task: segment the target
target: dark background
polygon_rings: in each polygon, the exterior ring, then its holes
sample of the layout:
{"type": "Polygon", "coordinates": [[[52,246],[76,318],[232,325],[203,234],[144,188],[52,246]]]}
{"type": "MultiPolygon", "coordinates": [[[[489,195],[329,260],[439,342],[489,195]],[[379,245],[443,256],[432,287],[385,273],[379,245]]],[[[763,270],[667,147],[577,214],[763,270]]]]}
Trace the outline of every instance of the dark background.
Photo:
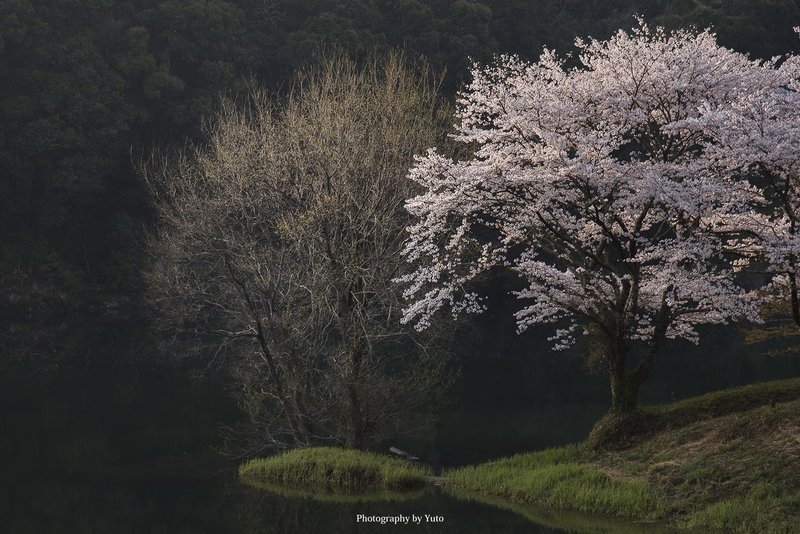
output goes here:
{"type": "MultiPolygon", "coordinates": [[[[144,236],[154,226],[151,199],[132,162],[153,150],[201,140],[202,123],[214,112],[220,94],[238,94],[253,80],[281,94],[295,69],[312,60],[321,47],[339,46],[357,57],[377,48],[404,47],[410,59],[425,58],[435,69],[446,69],[442,95],[452,100],[466,79],[471,59],[488,62],[495,53],[513,53],[534,60],[545,46],[569,53],[575,36],[603,37],[635,25],[634,13],[662,26],[714,26],[723,45],[763,58],[800,49],[800,40],[791,29],[800,23],[800,0],[129,0],[0,0],[0,324],[0,455],[8,460],[0,485],[0,529],[11,532],[303,532],[353,527],[352,517],[363,505],[316,504],[304,499],[284,499],[246,490],[234,482],[230,461],[216,455],[221,427],[242,417],[218,373],[201,374],[203,362],[182,360],[180,346],[163,339],[139,312],[144,236]]],[[[462,371],[433,430],[392,442],[437,466],[456,465],[581,440],[608,405],[607,380],[587,372],[581,352],[552,353],[542,326],[517,337],[511,312],[518,305],[506,292],[511,280],[496,278],[487,290],[500,301],[488,313],[460,326],[453,347],[462,371]]],[[[665,348],[657,373],[642,391],[643,402],[663,402],[740,384],[799,375],[800,359],[768,356],[768,350],[791,348],[791,339],[773,339],[766,348],[747,345],[737,327],[705,328],[698,347],[679,341],[665,348]]],[[[400,512],[427,510],[447,515],[452,531],[553,532],[508,513],[433,495],[412,505],[379,505],[400,512]]]]}
{"type": "Polygon", "coordinates": [[[143,290],[140,275],[143,236],[152,224],[151,199],[132,162],[157,147],[178,146],[200,137],[202,123],[214,110],[220,94],[237,94],[251,79],[278,92],[286,88],[293,71],[312,59],[320,46],[339,46],[357,56],[370,50],[404,46],[410,59],[424,58],[437,69],[447,69],[442,94],[451,100],[466,78],[471,60],[488,61],[496,53],[515,53],[534,60],[545,46],[568,53],[576,35],[604,38],[617,29],[635,26],[634,13],[663,26],[714,26],[722,44],[761,58],[797,50],[800,40],[791,29],[800,22],[799,0],[592,0],[20,0],[4,0],[0,6],[0,318],[59,316],[135,303],[143,290]]]}

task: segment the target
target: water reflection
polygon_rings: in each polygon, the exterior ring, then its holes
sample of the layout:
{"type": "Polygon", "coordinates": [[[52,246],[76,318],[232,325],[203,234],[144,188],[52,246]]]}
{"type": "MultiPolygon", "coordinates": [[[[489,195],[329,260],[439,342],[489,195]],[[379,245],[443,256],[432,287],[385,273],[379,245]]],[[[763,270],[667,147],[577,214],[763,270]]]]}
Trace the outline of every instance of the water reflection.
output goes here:
{"type": "Polygon", "coordinates": [[[455,498],[469,502],[478,503],[509,511],[525,518],[538,527],[556,529],[553,531],[587,534],[675,534],[679,532],[686,534],[691,534],[693,531],[675,529],[658,523],[625,521],[617,518],[583,514],[575,512],[544,510],[534,506],[512,503],[499,498],[451,489],[447,491],[455,498]]]}
{"type": "Polygon", "coordinates": [[[293,498],[279,497],[271,493],[257,490],[247,495],[248,513],[244,532],[259,532],[280,534],[297,532],[386,533],[412,532],[419,533],[525,533],[540,534],[565,532],[560,529],[533,523],[523,516],[488,505],[453,498],[434,488],[414,499],[398,501],[346,502],[319,501],[309,498],[293,498]],[[402,516],[409,519],[407,524],[385,524],[358,522],[358,515],[381,517],[393,517],[402,516]],[[440,522],[426,521],[425,514],[441,518],[440,522]],[[412,516],[419,518],[420,522],[415,524],[412,516]]]}
{"type": "Polygon", "coordinates": [[[434,490],[403,501],[384,501],[318,500],[306,497],[288,497],[241,485],[232,479],[199,481],[156,479],[122,483],[112,480],[65,480],[29,481],[4,497],[4,506],[0,516],[4,532],[69,534],[80,533],[249,533],[274,534],[405,532],[434,533],[555,533],[563,530],[533,523],[523,516],[491,506],[454,499],[434,490]],[[373,516],[415,516],[434,515],[444,518],[442,522],[398,525],[357,522],[358,514],[373,516]]]}
{"type": "MultiPolygon", "coordinates": [[[[77,326],[21,328],[0,335],[0,454],[5,461],[0,483],[0,531],[18,533],[218,533],[410,532],[518,533],[575,532],[657,532],[657,526],[628,524],[561,513],[553,514],[470,495],[450,496],[437,490],[396,498],[323,498],[301,493],[276,493],[241,485],[235,479],[233,465],[213,452],[219,444],[219,424],[235,422],[239,415],[217,374],[194,381],[169,355],[178,348],[165,345],[144,323],[94,323],[77,326]],[[356,523],[356,515],[443,515],[444,523],[425,523],[414,527],[356,523]]],[[[541,331],[515,337],[504,331],[487,331],[466,341],[460,353],[464,373],[452,393],[453,401],[432,433],[390,443],[443,466],[472,462],[582,439],[608,401],[604,377],[587,375],[579,358],[550,353],[541,331]]],[[[680,343],[670,346],[643,392],[647,401],[664,401],[745,382],[800,375],[800,358],[763,358],[759,347],[743,346],[737,329],[711,329],[698,347],[680,343]]]]}
{"type": "Polygon", "coordinates": [[[249,479],[241,483],[256,489],[261,490],[278,497],[307,499],[318,502],[340,504],[367,504],[379,502],[390,502],[395,503],[415,500],[424,497],[429,490],[424,489],[405,491],[398,491],[380,490],[369,492],[338,492],[326,490],[316,490],[309,488],[300,488],[285,486],[249,479]]]}

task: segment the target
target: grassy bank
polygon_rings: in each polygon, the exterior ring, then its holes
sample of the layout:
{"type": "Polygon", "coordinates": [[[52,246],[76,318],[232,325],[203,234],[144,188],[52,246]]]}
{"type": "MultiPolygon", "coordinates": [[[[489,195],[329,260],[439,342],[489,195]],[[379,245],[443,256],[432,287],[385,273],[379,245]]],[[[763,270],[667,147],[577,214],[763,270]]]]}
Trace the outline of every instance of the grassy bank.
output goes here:
{"type": "Polygon", "coordinates": [[[429,473],[426,469],[410,463],[408,461],[379,454],[355,450],[327,447],[298,449],[267,458],[251,460],[239,466],[239,476],[247,482],[305,488],[351,491],[376,490],[404,490],[420,488],[426,484],[429,473]]]}
{"type": "Polygon", "coordinates": [[[641,519],[657,519],[663,515],[664,504],[646,482],[635,478],[612,477],[591,462],[590,456],[577,445],[559,448],[519,455],[481,465],[462,468],[446,474],[447,485],[506,498],[511,501],[537,505],[547,508],[573,510],[641,519]]]}
{"type": "Polygon", "coordinates": [[[524,454],[476,466],[461,468],[447,474],[447,487],[490,495],[513,503],[532,504],[551,509],[573,510],[612,515],[638,520],[658,520],[689,528],[714,528],[729,532],[796,532],[800,521],[800,378],[732,389],[666,405],[647,408],[650,432],[623,451],[593,452],[580,445],[524,454]]]}

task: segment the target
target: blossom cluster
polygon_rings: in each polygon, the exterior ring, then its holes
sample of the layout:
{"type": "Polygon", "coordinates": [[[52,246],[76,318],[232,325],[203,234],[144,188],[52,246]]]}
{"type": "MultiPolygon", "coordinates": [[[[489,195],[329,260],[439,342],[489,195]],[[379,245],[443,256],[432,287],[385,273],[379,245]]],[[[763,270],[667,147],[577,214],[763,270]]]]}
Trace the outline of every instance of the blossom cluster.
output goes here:
{"type": "Polygon", "coordinates": [[[630,340],[650,338],[659,319],[667,321],[666,336],[697,340],[696,325],[743,319],[758,321],[758,298],[736,283],[735,270],[758,260],[774,275],[796,272],[800,248],[794,209],[800,209],[800,58],[791,56],[760,62],[718,45],[712,31],[683,30],[670,33],[641,23],[631,32],[619,32],[607,40],[577,40],[578,54],[568,62],[547,49],[535,64],[503,55],[491,66],[473,68],[471,84],[459,96],[455,140],[470,150],[468,158],[452,159],[433,149],[418,157],[409,175],[424,191],[406,204],[414,219],[404,253],[415,269],[401,279],[408,303],[403,320],[423,329],[443,306],[455,313],[481,311],[485,304],[474,291],[473,279],[496,265],[514,270],[525,281],[516,318],[521,331],[536,323],[560,322],[554,346],[567,347],[589,322],[630,340]]]}

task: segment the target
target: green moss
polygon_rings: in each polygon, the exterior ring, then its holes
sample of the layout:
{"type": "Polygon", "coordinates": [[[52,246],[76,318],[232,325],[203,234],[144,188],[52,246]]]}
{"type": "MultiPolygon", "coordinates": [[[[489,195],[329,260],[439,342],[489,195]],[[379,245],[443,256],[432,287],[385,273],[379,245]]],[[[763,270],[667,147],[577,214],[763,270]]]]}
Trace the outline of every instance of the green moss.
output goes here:
{"type": "Polygon", "coordinates": [[[374,453],[355,450],[327,447],[297,449],[267,458],[254,459],[239,466],[239,477],[246,482],[278,485],[298,488],[312,488],[316,490],[341,490],[348,491],[371,490],[402,490],[418,488],[424,486],[430,473],[425,469],[404,460],[374,453]]]}

